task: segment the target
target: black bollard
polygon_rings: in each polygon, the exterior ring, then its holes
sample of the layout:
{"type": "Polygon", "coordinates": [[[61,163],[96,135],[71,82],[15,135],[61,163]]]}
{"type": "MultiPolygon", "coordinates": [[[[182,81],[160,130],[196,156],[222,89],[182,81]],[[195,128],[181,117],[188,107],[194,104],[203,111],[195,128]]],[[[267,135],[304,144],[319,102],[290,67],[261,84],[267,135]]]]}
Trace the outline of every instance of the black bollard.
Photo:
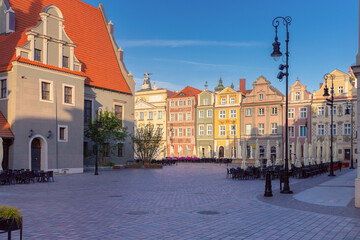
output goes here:
{"type": "Polygon", "coordinates": [[[270,173],[268,170],[266,173],[266,177],[265,182],[266,180],[265,189],[264,197],[271,197],[273,196],[272,192],[271,177],[270,173]]]}

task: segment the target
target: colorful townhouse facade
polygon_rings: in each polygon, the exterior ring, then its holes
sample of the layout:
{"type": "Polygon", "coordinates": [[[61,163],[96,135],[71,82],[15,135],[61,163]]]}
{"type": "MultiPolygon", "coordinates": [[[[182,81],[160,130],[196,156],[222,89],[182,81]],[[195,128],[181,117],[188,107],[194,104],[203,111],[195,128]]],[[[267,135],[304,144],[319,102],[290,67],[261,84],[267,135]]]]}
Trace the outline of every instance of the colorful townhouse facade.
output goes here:
{"type": "Polygon", "coordinates": [[[167,156],[180,157],[197,156],[196,145],[196,110],[198,102],[198,95],[202,91],[188,86],[173,96],[167,98],[167,156]]]}
{"type": "MultiPolygon", "coordinates": [[[[300,154],[301,158],[303,158],[305,138],[309,142],[307,143],[311,143],[311,115],[312,94],[306,89],[306,85],[300,83],[298,77],[295,83],[289,87],[289,91],[288,120],[288,132],[290,148],[288,149],[297,149],[297,139],[299,139],[301,146],[301,153],[295,153],[300,154]]],[[[285,134],[283,134],[283,140],[285,143],[285,134]]]]}
{"type": "MultiPolygon", "coordinates": [[[[330,74],[334,76],[333,85],[334,83],[334,107],[332,113],[330,106],[326,105],[327,101],[324,95],[325,82],[320,84],[319,90],[313,92],[313,96],[311,118],[312,130],[311,128],[312,138],[312,142],[315,143],[318,141],[322,142],[325,140],[330,141],[331,127],[331,114],[333,114],[333,143],[336,143],[336,147],[337,149],[335,158],[344,161],[349,161],[352,153],[355,162],[357,152],[356,129],[357,103],[357,90],[349,80],[349,75],[338,70],[334,70],[330,74]],[[351,154],[351,148],[353,151],[351,154]]],[[[330,94],[330,90],[332,82],[328,79],[327,84],[330,94]]]]}
{"type": "Polygon", "coordinates": [[[264,160],[265,156],[268,139],[270,142],[271,158],[274,164],[276,157],[283,156],[282,152],[283,150],[282,144],[283,134],[285,106],[284,101],[284,95],[279,90],[272,86],[270,82],[265,77],[261,76],[253,83],[253,89],[247,91],[241,105],[240,135],[247,140],[246,153],[250,163],[254,163],[254,154],[256,139],[259,139],[260,153],[260,160],[264,160]],[[280,148],[280,152],[276,152],[276,144],[279,143],[280,148]]]}
{"type": "Polygon", "coordinates": [[[198,94],[198,103],[196,111],[197,111],[196,115],[197,119],[196,124],[196,144],[197,148],[198,156],[202,158],[206,157],[208,158],[213,157],[214,147],[214,110],[215,94],[207,89],[198,94]]]}
{"type": "MultiPolygon", "coordinates": [[[[0,77],[2,85],[0,107],[1,114],[0,121],[4,130],[0,137],[4,137],[4,159],[2,167],[12,169],[52,170],[56,172],[78,173],[82,172],[87,153],[92,151],[94,144],[84,137],[84,129],[89,122],[95,119],[98,108],[113,110],[132,134],[134,118],[134,91],[135,85],[132,74],[127,72],[123,60],[123,52],[117,45],[113,36],[114,25],[108,21],[102,3],[96,8],[79,0],[68,1],[60,0],[31,0],[27,1],[13,0],[0,0],[0,77]]],[[[117,155],[107,158],[114,162],[123,162],[133,159],[133,151],[128,137],[123,143],[117,143],[117,155]]],[[[89,156],[91,160],[93,165],[93,157],[89,156]]]]}
{"type": "Polygon", "coordinates": [[[219,90],[220,83],[215,96],[214,117],[214,142],[216,157],[221,158],[231,158],[236,159],[238,157],[240,146],[240,106],[242,99],[242,92],[234,90],[232,87],[226,87],[220,91],[219,90]]]}
{"type": "Polygon", "coordinates": [[[162,142],[161,147],[159,151],[154,157],[156,159],[161,159],[167,156],[167,130],[166,132],[167,124],[167,116],[166,112],[167,98],[175,95],[175,93],[166,89],[158,88],[155,82],[152,88],[149,77],[145,77],[144,82],[140,90],[135,93],[135,122],[134,124],[136,128],[140,128],[150,123],[154,126],[157,131],[161,131],[162,135],[162,142]]]}

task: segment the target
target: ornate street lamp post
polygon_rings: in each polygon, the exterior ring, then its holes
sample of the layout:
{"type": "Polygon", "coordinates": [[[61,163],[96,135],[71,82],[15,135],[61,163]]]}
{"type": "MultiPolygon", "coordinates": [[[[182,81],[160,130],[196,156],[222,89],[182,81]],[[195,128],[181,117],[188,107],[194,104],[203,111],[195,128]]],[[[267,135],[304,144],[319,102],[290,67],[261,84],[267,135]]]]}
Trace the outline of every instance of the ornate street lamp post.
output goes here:
{"type": "Polygon", "coordinates": [[[96,135],[96,150],[95,167],[95,173],[93,174],[98,175],[98,144],[99,146],[98,137],[98,132],[101,128],[102,130],[102,118],[101,120],[102,110],[100,109],[97,110],[96,119],[96,124],[97,128],[96,135]]]}
{"type": "Polygon", "coordinates": [[[330,130],[331,141],[330,146],[330,174],[327,176],[337,176],[334,174],[333,165],[333,132],[334,128],[333,123],[333,113],[334,93],[334,87],[333,83],[334,75],[328,73],[324,75],[325,84],[324,91],[324,95],[322,96],[326,97],[326,99],[327,103],[325,104],[330,106],[331,117],[330,130]],[[332,82],[332,85],[330,90],[331,98],[327,98],[328,97],[330,96],[329,93],[329,89],[327,85],[327,80],[330,78],[332,82]]]}
{"type": "Polygon", "coordinates": [[[288,47],[289,39],[289,35],[288,26],[291,24],[292,18],[288,16],[284,17],[279,16],[274,19],[272,23],[275,29],[275,42],[271,45],[273,45],[273,52],[271,55],[275,60],[279,59],[282,55],[280,51],[280,42],[278,42],[277,31],[278,27],[281,21],[285,25],[286,29],[286,54],[285,52],[286,60],[286,65],[280,64],[279,69],[280,71],[277,77],[281,82],[284,75],[286,78],[286,106],[285,129],[285,173],[284,186],[280,193],[289,194],[294,193],[290,190],[289,181],[289,177],[288,154],[288,126],[288,79],[289,75],[288,71],[289,67],[288,62],[289,54],[288,47]],[[285,69],[285,73],[281,71],[285,69]]]}
{"type": "Polygon", "coordinates": [[[354,169],[353,162],[353,130],[352,132],[353,126],[353,105],[351,101],[347,101],[346,104],[347,107],[345,111],[345,114],[348,115],[350,114],[350,119],[351,117],[350,124],[350,135],[351,133],[350,140],[351,143],[350,148],[350,169],[354,169]]]}

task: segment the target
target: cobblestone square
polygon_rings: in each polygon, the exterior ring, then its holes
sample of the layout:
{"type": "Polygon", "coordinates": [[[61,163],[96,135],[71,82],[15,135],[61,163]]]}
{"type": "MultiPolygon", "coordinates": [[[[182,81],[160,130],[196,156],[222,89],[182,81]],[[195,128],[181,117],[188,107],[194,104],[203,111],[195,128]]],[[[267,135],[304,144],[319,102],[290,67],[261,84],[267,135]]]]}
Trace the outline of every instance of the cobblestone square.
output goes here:
{"type": "MultiPolygon", "coordinates": [[[[74,175],[56,176],[55,182],[5,186],[0,186],[1,203],[21,208],[24,216],[24,239],[225,239],[360,239],[360,211],[352,207],[353,202],[344,207],[322,206],[299,201],[292,196],[279,194],[279,180],[273,181],[273,198],[264,199],[263,195],[265,182],[261,180],[239,180],[226,179],[226,165],[206,164],[188,164],[184,163],[176,166],[166,166],[162,169],[126,169],[100,172],[100,176],[94,176],[92,172],[74,175]]],[[[301,192],[330,180],[326,174],[307,179],[290,179],[291,187],[295,194],[301,192]]],[[[336,172],[337,176],[351,173],[346,168],[340,173],[336,172]]],[[[18,239],[18,232],[13,232],[13,238],[18,239]]],[[[7,234],[1,234],[0,239],[7,239],[7,234]]]]}

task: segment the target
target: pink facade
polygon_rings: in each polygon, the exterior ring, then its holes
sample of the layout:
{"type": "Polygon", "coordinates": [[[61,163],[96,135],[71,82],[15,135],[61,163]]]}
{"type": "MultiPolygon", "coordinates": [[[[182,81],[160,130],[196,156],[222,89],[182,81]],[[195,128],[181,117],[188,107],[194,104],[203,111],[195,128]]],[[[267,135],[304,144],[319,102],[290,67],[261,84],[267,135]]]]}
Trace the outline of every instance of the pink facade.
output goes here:
{"type": "Polygon", "coordinates": [[[196,116],[197,96],[201,91],[197,89],[189,87],[186,87],[181,91],[174,96],[167,99],[167,156],[176,157],[193,156],[196,143],[195,136],[196,127],[195,126],[196,120],[196,116]]]}
{"type": "Polygon", "coordinates": [[[256,139],[258,139],[260,148],[260,158],[265,158],[267,144],[267,140],[270,140],[271,158],[274,160],[279,153],[281,157],[283,127],[284,121],[283,121],[284,95],[277,89],[271,86],[271,83],[262,76],[257,79],[257,81],[253,83],[253,89],[247,92],[241,104],[241,136],[247,139],[248,149],[248,157],[253,158],[254,154],[254,146],[256,139]],[[280,152],[276,153],[276,144],[278,143],[280,147],[280,152]]]}
{"type": "MultiPolygon", "coordinates": [[[[289,144],[294,144],[293,150],[294,148],[295,152],[297,148],[296,145],[298,137],[302,146],[301,149],[301,157],[303,157],[303,145],[307,137],[308,143],[311,143],[311,108],[312,94],[306,90],[306,85],[301,84],[298,78],[295,83],[290,87],[289,94],[289,110],[288,114],[289,118],[288,120],[289,130],[289,144]]],[[[285,141],[285,134],[284,136],[284,143],[285,141]]]]}

